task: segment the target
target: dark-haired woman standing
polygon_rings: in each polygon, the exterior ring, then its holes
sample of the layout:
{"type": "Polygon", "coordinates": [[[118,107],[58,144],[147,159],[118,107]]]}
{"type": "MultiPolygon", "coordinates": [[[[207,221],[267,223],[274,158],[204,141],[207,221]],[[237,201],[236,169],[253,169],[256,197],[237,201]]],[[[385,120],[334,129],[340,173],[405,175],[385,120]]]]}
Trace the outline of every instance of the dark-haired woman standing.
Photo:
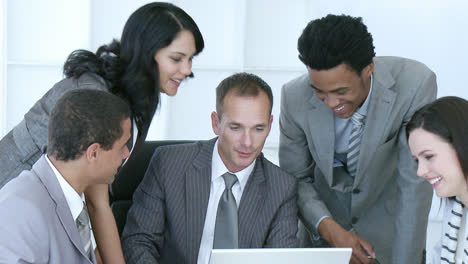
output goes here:
{"type": "MultiPolygon", "coordinates": [[[[48,116],[56,101],[68,91],[76,89],[95,89],[107,91],[125,99],[131,107],[133,124],[131,144],[133,153],[144,142],[152,119],[160,100],[160,92],[172,96],[176,95],[180,83],[188,77],[192,77],[192,58],[203,50],[204,40],[196,24],[190,16],[181,9],[170,3],[151,3],[141,7],[130,16],[125,25],[120,41],[115,40],[108,45],[103,45],[94,53],[84,50],[74,51],[68,58],[64,66],[65,79],[53,86],[25,115],[23,120],[0,141],[0,188],[23,170],[29,170],[44,152],[47,145],[47,133],[48,116]]],[[[108,187],[104,185],[87,190],[87,202],[100,255],[104,263],[120,263],[124,262],[114,218],[109,206],[108,187]]],[[[132,154],[127,161],[132,162],[132,154]]]]}

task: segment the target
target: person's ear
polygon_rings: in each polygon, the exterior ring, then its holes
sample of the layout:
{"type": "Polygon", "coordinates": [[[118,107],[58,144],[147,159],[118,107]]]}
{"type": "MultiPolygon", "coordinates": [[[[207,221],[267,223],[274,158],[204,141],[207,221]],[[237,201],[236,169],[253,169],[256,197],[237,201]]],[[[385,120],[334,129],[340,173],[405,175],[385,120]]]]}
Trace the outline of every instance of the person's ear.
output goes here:
{"type": "Polygon", "coordinates": [[[218,112],[213,111],[211,114],[212,127],[213,131],[216,135],[219,135],[219,128],[220,122],[219,117],[217,113],[218,112]]]}
{"type": "Polygon", "coordinates": [[[96,161],[99,155],[99,153],[101,149],[101,145],[98,143],[92,143],[86,150],[86,154],[85,152],[86,158],[89,162],[93,162],[96,161]]]}
{"type": "Polygon", "coordinates": [[[370,78],[371,74],[372,75],[374,68],[374,62],[372,61],[371,63],[364,68],[362,72],[365,78],[370,78]]]}

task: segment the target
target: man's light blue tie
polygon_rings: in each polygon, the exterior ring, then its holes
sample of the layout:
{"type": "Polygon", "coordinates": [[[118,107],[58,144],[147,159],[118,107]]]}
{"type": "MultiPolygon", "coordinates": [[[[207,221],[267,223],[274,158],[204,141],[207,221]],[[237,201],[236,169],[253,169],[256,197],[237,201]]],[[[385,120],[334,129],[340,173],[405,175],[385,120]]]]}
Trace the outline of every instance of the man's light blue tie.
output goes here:
{"type": "Polygon", "coordinates": [[[223,175],[225,183],[225,189],[219,201],[217,213],[216,217],[214,237],[213,248],[218,249],[229,249],[238,248],[238,219],[237,204],[232,192],[232,187],[238,179],[235,175],[228,172],[223,175]]]}
{"type": "Polygon", "coordinates": [[[89,217],[86,205],[83,202],[83,208],[76,221],[77,228],[85,251],[89,259],[91,256],[91,232],[89,224],[89,217]]]}
{"type": "Polygon", "coordinates": [[[359,158],[360,148],[363,130],[364,130],[364,122],[365,116],[360,114],[356,111],[351,118],[353,125],[349,140],[348,146],[347,161],[347,168],[349,173],[352,177],[356,176],[359,158]]]}

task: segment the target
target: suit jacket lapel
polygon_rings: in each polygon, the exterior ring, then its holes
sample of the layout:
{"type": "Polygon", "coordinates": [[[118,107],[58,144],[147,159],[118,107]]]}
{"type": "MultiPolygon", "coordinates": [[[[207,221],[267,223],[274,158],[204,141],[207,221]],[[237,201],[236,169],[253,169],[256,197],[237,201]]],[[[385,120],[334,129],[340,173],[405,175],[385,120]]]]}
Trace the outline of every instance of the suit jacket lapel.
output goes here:
{"type": "Polygon", "coordinates": [[[376,65],[373,77],[373,85],[370,103],[366,120],[360,152],[359,164],[355,182],[356,185],[363,181],[362,176],[370,162],[377,148],[381,144],[382,137],[385,133],[385,129],[389,129],[387,125],[389,116],[392,110],[396,97],[395,91],[388,89],[394,85],[395,81],[385,65],[379,64],[376,65]]]}
{"type": "Polygon", "coordinates": [[[310,99],[311,109],[306,113],[309,125],[312,140],[310,143],[314,145],[317,155],[313,157],[315,161],[323,173],[329,185],[332,186],[333,178],[333,168],[335,139],[334,134],[335,129],[333,112],[322,102],[315,96],[310,99]]]}
{"type": "MultiPolygon", "coordinates": [[[[86,259],[89,259],[83,247],[80,236],[76,227],[75,221],[74,221],[69,207],[65,197],[59,183],[56,178],[55,174],[49,165],[44,156],[42,156],[35,164],[32,169],[35,173],[40,179],[49,193],[51,199],[55,202],[56,206],[56,213],[63,227],[74,246],[77,248],[86,259]]],[[[96,264],[95,257],[91,257],[94,259],[94,263],[96,264]]]]}
{"type": "Polygon", "coordinates": [[[252,237],[255,232],[255,224],[263,222],[258,219],[261,208],[263,206],[266,192],[264,183],[265,177],[263,167],[263,154],[261,154],[256,161],[255,167],[250,176],[243,192],[238,211],[239,223],[239,248],[248,248],[252,246],[252,237]]]}
{"type": "Polygon", "coordinates": [[[202,145],[199,153],[193,162],[192,169],[187,170],[185,177],[186,179],[186,223],[187,245],[188,259],[197,259],[206,215],[209,198],[211,182],[211,164],[212,154],[216,138],[206,142],[198,143],[202,145]]]}

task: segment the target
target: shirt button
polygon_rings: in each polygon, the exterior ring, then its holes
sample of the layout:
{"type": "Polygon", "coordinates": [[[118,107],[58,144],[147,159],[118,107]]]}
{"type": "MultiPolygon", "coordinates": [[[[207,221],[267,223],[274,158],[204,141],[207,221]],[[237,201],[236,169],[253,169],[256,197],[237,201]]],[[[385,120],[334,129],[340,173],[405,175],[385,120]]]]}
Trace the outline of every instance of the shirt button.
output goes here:
{"type": "Polygon", "coordinates": [[[355,194],[359,194],[361,192],[359,188],[355,188],[352,192],[355,194]]]}

